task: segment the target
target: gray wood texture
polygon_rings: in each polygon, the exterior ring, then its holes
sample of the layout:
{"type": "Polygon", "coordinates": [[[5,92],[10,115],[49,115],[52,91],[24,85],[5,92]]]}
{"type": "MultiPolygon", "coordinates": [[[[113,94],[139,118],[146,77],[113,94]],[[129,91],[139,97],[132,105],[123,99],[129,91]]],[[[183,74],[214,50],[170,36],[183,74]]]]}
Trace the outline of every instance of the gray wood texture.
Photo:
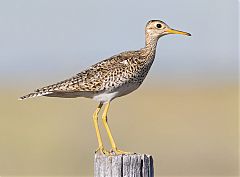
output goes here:
{"type": "Polygon", "coordinates": [[[94,166],[94,177],[154,177],[153,159],[152,156],[144,154],[128,154],[122,155],[108,156],[98,153],[96,155],[95,153],[94,166]]]}

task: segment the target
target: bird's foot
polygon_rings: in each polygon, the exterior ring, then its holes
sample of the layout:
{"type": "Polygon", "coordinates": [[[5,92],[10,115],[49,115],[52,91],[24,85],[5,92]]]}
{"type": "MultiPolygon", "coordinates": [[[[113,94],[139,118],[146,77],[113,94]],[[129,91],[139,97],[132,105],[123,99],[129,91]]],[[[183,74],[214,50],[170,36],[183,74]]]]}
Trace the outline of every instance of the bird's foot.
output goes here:
{"type": "Polygon", "coordinates": [[[127,152],[120,150],[116,148],[112,148],[110,152],[111,154],[115,155],[128,154],[133,154],[131,152],[127,152]]]}
{"type": "Polygon", "coordinates": [[[106,150],[103,146],[99,146],[97,149],[96,151],[95,149],[95,153],[98,153],[99,152],[103,154],[104,155],[110,155],[110,152],[106,150]]]}

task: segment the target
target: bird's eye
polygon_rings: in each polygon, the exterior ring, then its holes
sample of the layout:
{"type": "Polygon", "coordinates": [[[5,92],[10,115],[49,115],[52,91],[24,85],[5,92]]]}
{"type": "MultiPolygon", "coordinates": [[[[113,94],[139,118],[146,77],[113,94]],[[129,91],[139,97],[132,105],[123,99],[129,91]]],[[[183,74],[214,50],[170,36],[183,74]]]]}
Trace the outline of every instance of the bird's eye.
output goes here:
{"type": "Polygon", "coordinates": [[[157,24],[156,26],[157,28],[161,28],[163,26],[161,24],[157,24]]]}

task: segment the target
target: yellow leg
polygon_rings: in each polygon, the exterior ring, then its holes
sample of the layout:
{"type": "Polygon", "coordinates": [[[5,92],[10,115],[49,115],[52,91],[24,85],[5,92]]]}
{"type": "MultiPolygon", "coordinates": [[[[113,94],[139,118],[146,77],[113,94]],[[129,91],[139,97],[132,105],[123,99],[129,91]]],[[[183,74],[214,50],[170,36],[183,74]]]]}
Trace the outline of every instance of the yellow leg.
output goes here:
{"type": "Polygon", "coordinates": [[[104,146],[103,145],[102,140],[99,129],[98,122],[98,114],[100,111],[103,105],[104,104],[100,103],[97,108],[93,115],[93,119],[94,125],[96,132],[98,142],[99,146],[97,150],[95,152],[99,151],[104,154],[109,154],[109,152],[105,150],[104,146]]]}
{"type": "Polygon", "coordinates": [[[107,132],[107,134],[109,138],[112,148],[112,151],[116,154],[125,154],[129,152],[125,152],[117,149],[115,142],[111,133],[111,131],[108,125],[107,120],[107,114],[109,109],[110,103],[109,101],[106,105],[106,106],[103,113],[102,118],[103,124],[107,132]]]}

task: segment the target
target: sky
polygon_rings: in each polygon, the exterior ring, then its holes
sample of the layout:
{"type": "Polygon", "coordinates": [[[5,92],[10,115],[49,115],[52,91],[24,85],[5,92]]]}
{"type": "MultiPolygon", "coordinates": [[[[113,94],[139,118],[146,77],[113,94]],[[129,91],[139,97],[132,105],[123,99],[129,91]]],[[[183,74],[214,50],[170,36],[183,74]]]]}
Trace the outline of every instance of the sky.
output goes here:
{"type": "Polygon", "coordinates": [[[22,0],[0,1],[0,79],[10,87],[15,86],[49,84],[69,77],[99,61],[126,50],[136,50],[144,47],[144,28],[147,21],[153,19],[159,19],[165,21],[170,27],[192,33],[192,37],[173,35],[164,37],[159,40],[155,62],[150,73],[150,77],[157,79],[157,82],[165,84],[176,83],[180,84],[188,83],[193,84],[232,83],[237,81],[238,53],[238,28],[237,24],[238,10],[237,1],[221,0],[223,1],[210,0],[193,1],[189,0],[175,1],[161,1],[157,0],[143,1],[115,1],[105,0],[101,1],[53,0],[49,1],[45,0],[38,1],[22,0]]]}

